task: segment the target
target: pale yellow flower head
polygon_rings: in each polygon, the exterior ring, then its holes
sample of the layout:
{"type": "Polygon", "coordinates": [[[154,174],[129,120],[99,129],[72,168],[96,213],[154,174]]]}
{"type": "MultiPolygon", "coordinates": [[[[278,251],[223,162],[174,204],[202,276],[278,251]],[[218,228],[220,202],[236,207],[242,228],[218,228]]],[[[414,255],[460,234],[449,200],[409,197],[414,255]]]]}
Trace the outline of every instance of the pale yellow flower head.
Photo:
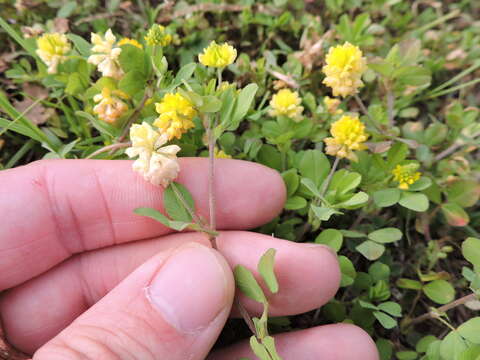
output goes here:
{"type": "Polygon", "coordinates": [[[99,119],[109,123],[113,123],[125,113],[128,109],[127,104],[120,100],[119,97],[126,98],[124,92],[116,91],[112,92],[111,90],[105,87],[100,94],[95,95],[93,99],[98,104],[93,107],[93,112],[98,115],[99,119]]]}
{"type": "Polygon", "coordinates": [[[103,76],[111,77],[118,80],[124,75],[124,73],[121,67],[118,59],[121,52],[121,48],[115,46],[116,38],[110,29],[105,33],[104,37],[94,33],[91,34],[91,43],[94,45],[91,50],[93,54],[88,59],[88,63],[95,64],[103,76]]]}
{"type": "Polygon", "coordinates": [[[140,49],[143,49],[142,43],[141,45],[137,40],[129,38],[123,38],[118,42],[118,46],[126,45],[127,44],[132,45],[140,49]]]}
{"type": "Polygon", "coordinates": [[[144,38],[147,44],[152,46],[157,45],[163,46],[163,47],[167,46],[171,43],[173,38],[171,34],[167,33],[165,27],[161,25],[155,24],[148,30],[147,34],[144,38]]]}
{"type": "Polygon", "coordinates": [[[354,117],[345,115],[332,124],[330,131],[332,137],[325,138],[324,141],[326,144],[326,152],[327,154],[341,158],[347,158],[353,161],[357,161],[357,157],[354,151],[357,150],[363,150],[368,147],[363,143],[367,140],[368,135],[365,131],[365,125],[360,121],[358,117],[354,117]]]}
{"type": "Polygon", "coordinates": [[[40,58],[48,67],[48,73],[53,74],[57,72],[57,68],[60,63],[64,62],[67,58],[65,55],[71,50],[71,46],[65,34],[55,33],[47,33],[36,40],[38,49],[35,51],[40,58]]]}
{"type": "Polygon", "coordinates": [[[237,52],[235,48],[227,43],[218,44],[213,40],[208,47],[204,49],[202,54],[199,54],[199,62],[204,65],[210,67],[222,68],[227,66],[233,63],[237,56],[237,52]]]}
{"type": "Polygon", "coordinates": [[[392,171],[393,177],[394,175],[394,180],[398,182],[399,184],[398,188],[405,190],[408,190],[410,185],[414,184],[415,182],[419,180],[421,176],[420,172],[416,171],[418,168],[418,164],[409,164],[405,165],[397,165],[392,171]]]}
{"type": "Polygon", "coordinates": [[[340,99],[332,98],[325,96],[324,99],[324,103],[328,112],[333,115],[334,114],[339,114],[343,113],[343,110],[342,109],[338,109],[338,107],[341,103],[340,99]]]}
{"type": "Polygon", "coordinates": [[[155,185],[159,186],[167,187],[178,175],[180,168],[176,154],[181,148],[176,145],[162,146],[167,142],[167,137],[154,130],[148,123],[144,122],[141,125],[137,124],[132,125],[130,129],[130,138],[132,143],[131,147],[127,148],[126,153],[130,158],[139,156],[132,165],[133,170],[137,172],[143,176],[145,180],[155,185]]]}
{"type": "Polygon", "coordinates": [[[363,86],[363,82],[361,81],[361,77],[367,68],[366,64],[366,60],[363,56],[362,52],[358,47],[346,42],[345,44],[331,47],[326,57],[326,64],[322,69],[326,76],[323,83],[331,88],[334,96],[340,96],[345,97],[349,95],[353,95],[357,93],[359,88],[363,86]]]}
{"type": "Polygon", "coordinates": [[[197,113],[190,101],[179,93],[168,93],[163,98],[160,103],[155,103],[156,111],[161,115],[154,121],[154,125],[160,129],[165,134],[169,140],[176,138],[180,139],[183,133],[194,127],[193,119],[197,113]]]}
{"type": "Polygon", "coordinates": [[[214,157],[217,158],[230,159],[233,157],[227,154],[222,150],[216,147],[215,146],[214,153],[214,157]]]}
{"type": "Polygon", "coordinates": [[[301,120],[301,116],[303,109],[301,105],[301,99],[296,91],[295,93],[289,89],[283,89],[274,94],[270,102],[271,109],[269,111],[269,116],[279,116],[283,115],[293,119],[297,121],[301,120]]]}

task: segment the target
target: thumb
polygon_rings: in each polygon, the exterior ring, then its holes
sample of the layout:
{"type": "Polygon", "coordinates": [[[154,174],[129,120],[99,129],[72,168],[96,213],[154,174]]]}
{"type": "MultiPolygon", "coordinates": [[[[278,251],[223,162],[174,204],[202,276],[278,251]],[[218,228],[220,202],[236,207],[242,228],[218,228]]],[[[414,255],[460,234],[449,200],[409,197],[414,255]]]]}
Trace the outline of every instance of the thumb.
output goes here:
{"type": "Polygon", "coordinates": [[[34,354],[33,360],[82,359],[169,359],[173,360],[204,359],[220,333],[229,314],[234,294],[234,283],[232,273],[225,260],[214,250],[196,243],[190,243],[176,249],[158,254],[139,267],[102,299],[34,354]]]}

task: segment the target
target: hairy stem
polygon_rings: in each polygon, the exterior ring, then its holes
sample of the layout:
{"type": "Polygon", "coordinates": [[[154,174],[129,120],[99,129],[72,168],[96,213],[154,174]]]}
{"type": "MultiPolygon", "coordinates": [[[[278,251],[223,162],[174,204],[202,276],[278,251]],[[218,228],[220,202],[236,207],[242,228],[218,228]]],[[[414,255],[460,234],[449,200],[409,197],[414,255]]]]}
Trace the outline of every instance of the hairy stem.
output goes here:
{"type": "Polygon", "coordinates": [[[123,142],[123,141],[127,136],[129,132],[131,125],[136,121],[139,116],[141,111],[144,107],[145,103],[150,96],[150,92],[146,89],[143,97],[140,103],[132,114],[128,120],[122,133],[118,140],[119,143],[123,142]]]}
{"type": "MultiPolygon", "coordinates": [[[[209,154],[208,169],[208,177],[209,199],[209,210],[210,228],[212,231],[216,231],[216,204],[214,180],[215,172],[215,143],[214,126],[215,118],[210,116],[208,123],[207,133],[209,154]]],[[[210,239],[214,248],[217,248],[216,243],[216,238],[211,235],[210,239]]]]}
{"type": "Polygon", "coordinates": [[[375,129],[381,133],[382,132],[377,126],[375,123],[374,119],[371,117],[365,105],[361,99],[357,94],[353,95],[353,96],[360,108],[362,112],[368,119],[371,124],[375,129]]]}
{"type": "Polygon", "coordinates": [[[87,155],[86,159],[90,159],[104,152],[111,151],[115,151],[119,149],[124,148],[131,146],[131,142],[127,142],[123,143],[118,143],[106,146],[99,149],[95,151],[88,156],[87,155]]]}
{"type": "MultiPolygon", "coordinates": [[[[476,294],[474,293],[470,293],[472,294],[467,295],[452,302],[442,306],[438,308],[438,312],[445,312],[456,307],[460,305],[462,305],[470,301],[474,300],[478,298],[476,294]]],[[[413,319],[409,324],[410,325],[411,325],[422,322],[422,321],[433,318],[437,318],[436,313],[436,312],[431,311],[429,312],[424,314],[413,319]]]]}
{"type": "Polygon", "coordinates": [[[336,157],[331,169],[327,177],[322,186],[320,193],[322,196],[323,197],[328,188],[328,186],[333,176],[333,175],[337,168],[339,163],[340,159],[339,157],[336,157]]]}

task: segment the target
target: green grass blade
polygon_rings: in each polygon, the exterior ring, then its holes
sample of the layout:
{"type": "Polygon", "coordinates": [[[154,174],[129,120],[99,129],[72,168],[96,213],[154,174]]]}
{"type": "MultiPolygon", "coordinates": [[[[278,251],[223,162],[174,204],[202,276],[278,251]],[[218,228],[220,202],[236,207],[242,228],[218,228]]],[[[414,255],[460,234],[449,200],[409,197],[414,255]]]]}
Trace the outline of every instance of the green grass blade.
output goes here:
{"type": "Polygon", "coordinates": [[[38,58],[35,52],[36,48],[33,44],[31,44],[27,41],[20,35],[1,17],[0,18],[0,27],[2,27],[7,33],[9,35],[32,56],[35,58],[38,58]]]}

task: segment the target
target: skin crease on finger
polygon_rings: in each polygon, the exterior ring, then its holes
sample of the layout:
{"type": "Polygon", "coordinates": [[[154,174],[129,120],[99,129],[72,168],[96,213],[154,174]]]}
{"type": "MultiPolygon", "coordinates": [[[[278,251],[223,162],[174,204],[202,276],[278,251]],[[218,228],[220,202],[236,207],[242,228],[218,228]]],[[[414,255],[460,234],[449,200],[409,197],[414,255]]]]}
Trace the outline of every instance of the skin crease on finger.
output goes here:
{"type": "MultiPolygon", "coordinates": [[[[8,292],[0,303],[0,308],[9,340],[19,348],[31,353],[55,335],[75,318],[107,293],[132,271],[155,253],[186,242],[195,241],[208,244],[208,240],[201,234],[186,233],[169,235],[157,240],[136,242],[103,249],[77,256],[44,274],[8,292]],[[45,307],[45,302],[52,306],[45,307]]],[[[240,262],[253,270],[264,251],[269,248],[277,249],[276,271],[280,285],[280,292],[274,296],[270,294],[271,314],[276,315],[296,314],[312,310],[324,304],[334,295],[338,288],[340,275],[335,255],[322,246],[311,246],[274,238],[270,236],[242,231],[222,232],[218,240],[219,250],[225,257],[232,268],[240,262]]],[[[257,304],[241,299],[250,312],[254,313],[260,310],[257,304]]]]}
{"type": "MultiPolygon", "coordinates": [[[[0,216],[3,224],[0,229],[0,290],[12,287],[46,271],[75,253],[162,235],[172,232],[154,220],[134,214],[133,210],[138,207],[150,207],[162,210],[162,189],[148,183],[131,169],[132,161],[80,160],[48,160],[5,171],[0,176],[0,216]]],[[[286,192],[283,180],[277,172],[261,165],[239,160],[218,159],[215,181],[217,200],[217,223],[221,230],[254,228],[269,221],[282,210],[286,192]]],[[[177,181],[185,185],[193,195],[198,213],[208,219],[208,181],[207,176],[208,158],[181,158],[180,163],[181,169],[177,181]]]]}

